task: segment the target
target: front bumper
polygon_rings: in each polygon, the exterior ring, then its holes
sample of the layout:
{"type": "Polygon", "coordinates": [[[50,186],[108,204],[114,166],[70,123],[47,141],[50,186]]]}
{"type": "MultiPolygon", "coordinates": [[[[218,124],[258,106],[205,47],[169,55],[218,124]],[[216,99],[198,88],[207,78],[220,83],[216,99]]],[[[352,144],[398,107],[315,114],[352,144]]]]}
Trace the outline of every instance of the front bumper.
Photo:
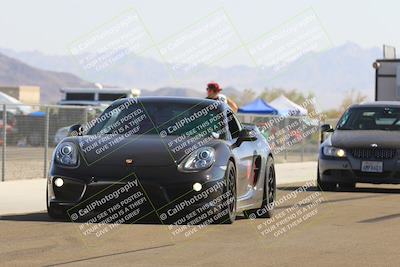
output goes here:
{"type": "Polygon", "coordinates": [[[167,214],[169,218],[184,212],[188,212],[202,207],[212,200],[222,195],[225,190],[224,184],[225,166],[213,166],[205,171],[188,173],[179,172],[175,166],[165,166],[163,167],[138,167],[118,173],[118,168],[114,170],[115,176],[110,173],[110,169],[107,171],[95,170],[96,175],[85,172],[54,167],[47,184],[48,188],[48,206],[68,215],[77,214],[82,217],[89,214],[100,214],[112,210],[118,204],[126,207],[142,200],[140,213],[144,216],[148,214],[167,214]],[[60,187],[55,186],[54,182],[56,178],[62,178],[65,183],[60,187]],[[193,190],[193,183],[202,183],[202,189],[197,192],[193,190]],[[121,188],[129,188],[122,193],[121,188]],[[100,203],[93,207],[93,203],[100,203]],[[116,192],[120,194],[117,198],[116,192]]]}
{"type": "Polygon", "coordinates": [[[383,172],[379,173],[361,172],[361,166],[363,159],[357,159],[350,156],[344,159],[333,159],[321,158],[321,155],[319,158],[319,177],[322,182],[343,183],[362,183],[385,184],[400,184],[400,159],[396,158],[388,160],[379,160],[383,162],[383,172]]]}

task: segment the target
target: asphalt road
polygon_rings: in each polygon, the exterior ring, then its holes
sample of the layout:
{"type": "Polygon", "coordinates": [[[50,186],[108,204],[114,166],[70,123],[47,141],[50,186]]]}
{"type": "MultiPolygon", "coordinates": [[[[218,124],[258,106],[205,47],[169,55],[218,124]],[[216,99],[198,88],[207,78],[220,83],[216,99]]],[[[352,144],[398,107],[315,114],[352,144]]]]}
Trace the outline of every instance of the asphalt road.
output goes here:
{"type": "Polygon", "coordinates": [[[44,212],[1,216],[0,221],[0,265],[5,266],[25,265],[34,266],[108,266],[112,265],[119,266],[295,266],[398,266],[399,261],[400,213],[398,204],[400,200],[400,186],[363,186],[352,192],[318,192],[315,187],[310,187],[306,191],[295,193],[300,184],[280,186],[278,194],[279,205],[272,220],[260,219],[251,220],[240,218],[232,225],[214,225],[203,227],[191,227],[185,232],[178,233],[155,221],[131,225],[121,225],[98,237],[84,235],[79,228],[80,224],[49,220],[44,212]]]}

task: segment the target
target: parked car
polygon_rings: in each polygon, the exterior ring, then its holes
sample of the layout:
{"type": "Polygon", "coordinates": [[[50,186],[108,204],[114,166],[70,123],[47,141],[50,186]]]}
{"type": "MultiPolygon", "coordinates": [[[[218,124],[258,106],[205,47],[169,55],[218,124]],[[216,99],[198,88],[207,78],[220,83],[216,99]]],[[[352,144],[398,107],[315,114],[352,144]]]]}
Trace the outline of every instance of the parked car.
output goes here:
{"type": "MultiPolygon", "coordinates": [[[[112,186],[125,186],[137,178],[151,205],[149,212],[153,212],[170,215],[176,211],[191,214],[200,208],[206,206],[219,210],[224,215],[216,221],[232,223],[238,213],[263,217],[271,217],[276,189],[276,181],[273,156],[265,139],[255,125],[242,125],[227,105],[218,101],[193,98],[165,97],[142,97],[125,109],[121,108],[129,104],[130,99],[117,100],[103,112],[95,124],[88,127],[77,125],[71,127],[71,131],[79,131],[78,136],[67,137],[56,147],[47,184],[47,210],[51,217],[61,217],[67,215],[86,214],[83,208],[78,211],[70,211],[92,202],[112,186]],[[221,199],[227,195],[227,205],[217,205],[216,201],[221,199]],[[182,201],[184,208],[175,202],[182,201]],[[224,185],[217,189],[218,184],[224,185]],[[129,175],[135,173],[134,178],[129,175]]],[[[142,208],[142,217],[146,214],[142,208]]]]}
{"type": "Polygon", "coordinates": [[[340,188],[353,189],[357,183],[390,184],[400,184],[400,102],[391,102],[379,101],[377,102],[354,105],[349,108],[342,116],[339,120],[335,129],[328,125],[322,125],[322,132],[331,132],[332,134],[321,144],[319,153],[318,166],[318,176],[317,180],[318,184],[322,190],[334,190],[338,187],[340,188]]]}
{"type": "MultiPolygon", "coordinates": [[[[15,114],[11,111],[7,111],[7,121],[5,129],[6,130],[7,140],[7,144],[13,144],[17,141],[15,141],[17,135],[17,131],[15,127],[16,123],[15,114]]],[[[4,130],[3,111],[0,111],[0,144],[1,146],[4,142],[4,136],[3,138],[4,130]]]]}
{"type": "Polygon", "coordinates": [[[55,134],[54,137],[54,144],[56,145],[60,142],[66,137],[67,137],[69,132],[70,126],[66,126],[68,127],[63,127],[58,129],[55,134]]]}

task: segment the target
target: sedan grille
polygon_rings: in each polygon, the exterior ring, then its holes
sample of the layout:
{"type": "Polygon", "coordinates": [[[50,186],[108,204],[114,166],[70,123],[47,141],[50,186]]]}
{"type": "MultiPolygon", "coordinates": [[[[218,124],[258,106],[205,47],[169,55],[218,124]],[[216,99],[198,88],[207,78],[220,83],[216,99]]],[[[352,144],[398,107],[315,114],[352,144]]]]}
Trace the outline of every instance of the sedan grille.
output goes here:
{"type": "Polygon", "coordinates": [[[391,159],[395,157],[397,153],[396,149],[384,148],[354,148],[349,150],[354,158],[363,159],[391,159]]]}

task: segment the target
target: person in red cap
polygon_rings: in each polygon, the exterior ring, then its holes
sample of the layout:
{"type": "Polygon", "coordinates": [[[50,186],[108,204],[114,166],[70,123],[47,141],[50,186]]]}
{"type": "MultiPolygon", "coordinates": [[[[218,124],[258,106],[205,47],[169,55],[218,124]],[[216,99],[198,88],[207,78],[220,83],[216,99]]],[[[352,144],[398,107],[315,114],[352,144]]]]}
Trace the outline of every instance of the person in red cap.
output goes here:
{"type": "Polygon", "coordinates": [[[218,100],[224,102],[229,105],[231,109],[235,112],[239,111],[238,110],[238,107],[236,103],[232,100],[226,97],[225,95],[221,94],[222,89],[217,82],[211,82],[207,84],[207,97],[205,98],[209,99],[218,100]]]}

